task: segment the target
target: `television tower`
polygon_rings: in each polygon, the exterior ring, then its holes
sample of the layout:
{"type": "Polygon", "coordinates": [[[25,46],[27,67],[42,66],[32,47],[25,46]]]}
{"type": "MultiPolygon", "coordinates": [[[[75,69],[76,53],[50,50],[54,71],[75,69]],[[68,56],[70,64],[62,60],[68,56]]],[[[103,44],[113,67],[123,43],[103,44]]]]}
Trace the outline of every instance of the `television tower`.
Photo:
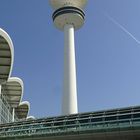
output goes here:
{"type": "Polygon", "coordinates": [[[65,115],[78,113],[77,98],[77,93],[76,76],[76,72],[75,53],[75,46],[74,35],[74,31],[80,28],[84,24],[85,16],[85,15],[82,9],[84,8],[87,2],[87,0],[50,0],[50,3],[54,10],[55,10],[52,17],[53,19],[53,21],[56,27],[61,30],[64,31],[64,81],[62,107],[62,115],[65,115]]]}

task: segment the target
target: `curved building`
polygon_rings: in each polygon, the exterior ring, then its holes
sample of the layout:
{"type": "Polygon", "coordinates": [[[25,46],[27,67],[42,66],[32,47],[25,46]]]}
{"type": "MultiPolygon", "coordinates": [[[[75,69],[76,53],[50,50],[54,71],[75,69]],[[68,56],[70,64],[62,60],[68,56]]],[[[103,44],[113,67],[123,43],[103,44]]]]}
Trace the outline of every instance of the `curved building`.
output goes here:
{"type": "Polygon", "coordinates": [[[17,121],[21,119],[26,119],[29,111],[30,106],[29,102],[22,102],[24,87],[23,81],[19,78],[15,77],[11,77],[12,67],[13,69],[14,55],[14,49],[12,41],[10,37],[4,30],[0,28],[0,124],[3,123],[5,123],[17,121]]]}

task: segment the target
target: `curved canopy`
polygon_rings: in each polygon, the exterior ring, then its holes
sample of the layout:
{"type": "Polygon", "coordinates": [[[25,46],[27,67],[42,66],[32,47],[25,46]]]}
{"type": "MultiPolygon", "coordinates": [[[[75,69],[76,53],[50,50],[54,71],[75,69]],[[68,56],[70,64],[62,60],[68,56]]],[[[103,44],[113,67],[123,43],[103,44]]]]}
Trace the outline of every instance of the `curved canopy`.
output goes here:
{"type": "Polygon", "coordinates": [[[13,45],[12,41],[10,37],[5,31],[0,28],[0,84],[1,84],[5,83],[8,79],[10,77],[13,65],[14,51],[13,45]]]}
{"type": "Polygon", "coordinates": [[[28,101],[23,101],[25,102],[21,102],[17,108],[15,108],[15,113],[18,119],[26,119],[28,115],[30,109],[30,105],[28,101]]]}
{"type": "Polygon", "coordinates": [[[24,89],[23,85],[23,81],[19,78],[15,77],[11,77],[11,79],[10,77],[5,85],[2,85],[2,94],[5,95],[10,106],[14,108],[18,107],[21,101],[23,94],[23,87],[24,89]]]}
{"type": "Polygon", "coordinates": [[[36,118],[33,116],[29,116],[28,115],[27,120],[34,120],[36,118]]]}

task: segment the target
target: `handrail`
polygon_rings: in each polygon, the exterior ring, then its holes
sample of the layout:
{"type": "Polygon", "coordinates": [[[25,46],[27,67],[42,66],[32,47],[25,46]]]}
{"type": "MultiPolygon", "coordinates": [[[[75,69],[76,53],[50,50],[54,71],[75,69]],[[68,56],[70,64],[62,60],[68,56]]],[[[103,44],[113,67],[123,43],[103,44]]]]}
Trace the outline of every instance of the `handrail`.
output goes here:
{"type": "Polygon", "coordinates": [[[87,113],[70,115],[64,116],[55,117],[38,119],[34,120],[26,121],[22,121],[6,124],[4,124],[0,125],[0,139],[5,138],[17,137],[22,136],[28,137],[30,136],[45,135],[49,136],[54,134],[57,135],[73,134],[76,133],[78,134],[83,133],[94,132],[119,131],[125,129],[129,130],[133,130],[139,128],[140,130],[140,112],[138,108],[139,107],[133,107],[126,111],[124,110],[126,109],[119,110],[115,109],[116,113],[114,113],[110,115],[110,111],[98,112],[91,112],[87,113]]]}
{"type": "Polygon", "coordinates": [[[111,121],[92,122],[88,123],[81,123],[77,122],[74,124],[55,126],[46,126],[48,125],[44,123],[40,124],[30,124],[26,125],[23,124],[19,126],[15,126],[7,128],[0,128],[0,137],[9,137],[33,135],[39,135],[41,133],[46,134],[59,133],[59,132],[63,133],[67,132],[67,133],[72,131],[74,132],[85,131],[85,132],[89,130],[98,130],[107,129],[120,128],[120,127],[122,128],[138,126],[140,127],[140,118],[136,118],[138,119],[127,119],[111,121]],[[137,124],[133,123],[136,121],[137,121],[137,124]],[[114,124],[116,125],[111,125],[114,124]]]}

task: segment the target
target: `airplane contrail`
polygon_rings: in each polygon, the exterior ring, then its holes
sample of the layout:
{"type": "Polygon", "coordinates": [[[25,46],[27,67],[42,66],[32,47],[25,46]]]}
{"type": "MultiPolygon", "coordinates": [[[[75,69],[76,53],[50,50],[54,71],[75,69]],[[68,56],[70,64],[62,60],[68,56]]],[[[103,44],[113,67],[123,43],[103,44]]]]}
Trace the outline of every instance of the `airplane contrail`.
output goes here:
{"type": "Polygon", "coordinates": [[[132,34],[124,27],[114,19],[106,13],[103,14],[111,21],[115,24],[121,29],[134,40],[136,41],[136,43],[140,45],[140,41],[132,34]]]}

